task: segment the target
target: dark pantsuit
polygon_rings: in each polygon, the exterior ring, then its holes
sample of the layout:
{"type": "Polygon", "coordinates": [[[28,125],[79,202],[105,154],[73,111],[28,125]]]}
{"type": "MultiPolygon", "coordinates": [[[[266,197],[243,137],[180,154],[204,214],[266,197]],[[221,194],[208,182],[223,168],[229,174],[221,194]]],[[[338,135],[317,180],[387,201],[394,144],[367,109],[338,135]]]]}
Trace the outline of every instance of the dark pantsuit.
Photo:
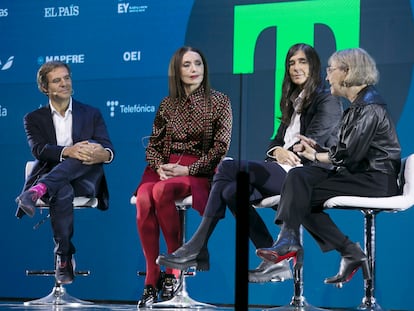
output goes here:
{"type": "MultiPolygon", "coordinates": [[[[235,216],[237,213],[236,195],[237,189],[237,175],[240,170],[249,172],[250,202],[252,203],[267,197],[280,194],[280,191],[287,172],[275,162],[251,161],[241,161],[227,160],[221,162],[215,175],[204,215],[206,217],[225,218],[226,205],[235,216]]],[[[267,247],[272,245],[273,239],[268,230],[265,224],[253,206],[249,204],[249,235],[256,248],[267,247]]]]}
{"type": "Polygon", "coordinates": [[[335,249],[340,251],[347,238],[339,229],[332,220],[328,214],[323,211],[323,203],[328,199],[335,196],[344,195],[364,196],[373,197],[382,197],[395,195],[398,191],[396,181],[396,177],[379,172],[372,172],[356,173],[352,174],[345,169],[340,169],[339,171],[327,170],[319,167],[307,166],[302,168],[292,169],[286,177],[282,190],[281,200],[278,209],[276,220],[276,224],[286,223],[289,228],[298,229],[301,224],[309,231],[319,244],[323,252],[335,249]]]}
{"type": "Polygon", "coordinates": [[[84,165],[79,160],[68,158],[54,167],[50,172],[40,178],[38,182],[46,184],[48,190],[47,194],[50,205],[50,209],[51,223],[54,236],[55,246],[55,253],[61,255],[69,255],[75,253],[75,248],[71,242],[73,234],[73,200],[75,196],[96,196],[98,187],[104,174],[102,164],[90,165],[84,165]]]}

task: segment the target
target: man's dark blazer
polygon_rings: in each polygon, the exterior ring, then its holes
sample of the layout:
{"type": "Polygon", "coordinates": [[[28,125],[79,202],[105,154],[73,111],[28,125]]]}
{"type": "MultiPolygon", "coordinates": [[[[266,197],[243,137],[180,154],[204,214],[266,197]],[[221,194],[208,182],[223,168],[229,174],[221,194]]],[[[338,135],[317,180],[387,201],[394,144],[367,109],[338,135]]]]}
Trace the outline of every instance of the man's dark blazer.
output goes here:
{"type": "MultiPolygon", "coordinates": [[[[50,107],[48,105],[25,115],[24,120],[24,126],[31,151],[36,160],[32,171],[25,183],[23,191],[29,189],[43,175],[47,173],[60,162],[60,157],[64,146],[57,145],[56,134],[54,126],[50,107]]],[[[81,103],[73,99],[72,102],[72,134],[73,144],[82,141],[89,140],[100,144],[105,148],[109,148],[114,155],[114,150],[108,134],[104,120],[99,110],[93,107],[81,103]]],[[[104,210],[108,209],[108,203],[109,195],[106,180],[104,175],[97,190],[98,208],[104,210]]]]}

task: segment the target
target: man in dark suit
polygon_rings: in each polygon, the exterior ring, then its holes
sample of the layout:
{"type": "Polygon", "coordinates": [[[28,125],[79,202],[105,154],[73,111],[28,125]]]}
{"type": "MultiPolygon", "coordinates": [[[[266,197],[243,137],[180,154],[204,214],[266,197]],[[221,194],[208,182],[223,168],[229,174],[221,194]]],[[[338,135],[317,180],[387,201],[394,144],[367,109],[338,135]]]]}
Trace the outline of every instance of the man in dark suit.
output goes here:
{"type": "Polygon", "coordinates": [[[75,252],[75,248],[71,241],[73,234],[73,197],[78,196],[96,196],[98,200],[98,208],[105,211],[108,207],[108,191],[104,173],[103,164],[112,162],[114,155],[114,151],[102,116],[98,109],[81,103],[72,98],[72,83],[70,67],[66,64],[59,62],[47,62],[41,66],[37,74],[38,89],[49,97],[49,104],[30,113],[24,117],[24,126],[31,151],[36,160],[32,171],[25,183],[23,192],[17,197],[18,209],[15,215],[19,218],[26,214],[33,218],[36,207],[36,201],[40,198],[48,202],[50,206],[50,215],[55,245],[55,273],[56,281],[60,284],[68,284],[72,282],[74,277],[73,268],[74,264],[72,256],[75,252]]]}

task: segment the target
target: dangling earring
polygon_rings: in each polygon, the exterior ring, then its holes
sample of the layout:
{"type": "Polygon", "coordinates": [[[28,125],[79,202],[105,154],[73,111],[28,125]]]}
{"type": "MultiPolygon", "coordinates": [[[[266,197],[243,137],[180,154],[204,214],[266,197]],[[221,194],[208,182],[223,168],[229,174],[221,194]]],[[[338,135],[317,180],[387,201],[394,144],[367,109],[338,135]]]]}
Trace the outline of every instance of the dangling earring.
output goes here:
{"type": "Polygon", "coordinates": [[[72,89],[71,96],[73,96],[75,92],[74,93],[74,89],[72,89]]]}

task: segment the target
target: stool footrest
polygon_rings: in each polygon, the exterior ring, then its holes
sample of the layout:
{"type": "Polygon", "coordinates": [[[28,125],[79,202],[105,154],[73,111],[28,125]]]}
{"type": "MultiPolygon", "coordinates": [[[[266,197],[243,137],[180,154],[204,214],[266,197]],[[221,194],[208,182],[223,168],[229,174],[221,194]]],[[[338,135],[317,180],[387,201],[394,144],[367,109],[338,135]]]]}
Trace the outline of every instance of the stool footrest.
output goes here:
{"type": "MultiPolygon", "coordinates": [[[[195,276],[196,274],[196,272],[192,270],[186,270],[188,271],[184,271],[184,276],[195,276]]],[[[139,276],[146,276],[146,272],[144,271],[138,271],[137,274],[139,276]]]]}
{"type": "MultiPolygon", "coordinates": [[[[26,275],[29,276],[54,276],[55,274],[55,270],[26,270],[26,275]]],[[[88,270],[78,270],[80,271],[75,271],[74,274],[80,276],[86,276],[90,275],[90,271],[88,270]]]]}

